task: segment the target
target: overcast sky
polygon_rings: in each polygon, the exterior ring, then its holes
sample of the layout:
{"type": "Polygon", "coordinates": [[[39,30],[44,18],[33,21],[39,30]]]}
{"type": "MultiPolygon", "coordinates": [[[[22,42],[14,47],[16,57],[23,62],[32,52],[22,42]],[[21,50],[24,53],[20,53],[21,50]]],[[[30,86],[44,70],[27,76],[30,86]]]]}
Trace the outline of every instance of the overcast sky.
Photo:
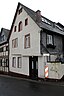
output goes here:
{"type": "Polygon", "coordinates": [[[14,16],[17,6],[18,2],[19,2],[32,9],[35,11],[39,9],[40,10],[41,10],[42,15],[51,20],[55,22],[59,22],[63,24],[64,26],[64,0],[0,0],[0,29],[3,27],[7,29],[10,29],[14,16]]]}

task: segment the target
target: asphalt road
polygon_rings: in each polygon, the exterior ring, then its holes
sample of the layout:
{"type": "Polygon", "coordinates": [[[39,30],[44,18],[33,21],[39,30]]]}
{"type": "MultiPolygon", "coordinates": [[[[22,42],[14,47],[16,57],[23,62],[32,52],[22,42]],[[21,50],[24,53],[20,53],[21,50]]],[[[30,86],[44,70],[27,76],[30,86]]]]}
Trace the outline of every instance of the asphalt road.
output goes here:
{"type": "Polygon", "coordinates": [[[42,83],[38,82],[33,81],[35,82],[33,82],[29,80],[18,79],[16,78],[8,77],[4,76],[0,76],[0,96],[63,96],[64,94],[64,87],[62,83],[62,85],[58,84],[47,83],[41,82],[42,83]]]}

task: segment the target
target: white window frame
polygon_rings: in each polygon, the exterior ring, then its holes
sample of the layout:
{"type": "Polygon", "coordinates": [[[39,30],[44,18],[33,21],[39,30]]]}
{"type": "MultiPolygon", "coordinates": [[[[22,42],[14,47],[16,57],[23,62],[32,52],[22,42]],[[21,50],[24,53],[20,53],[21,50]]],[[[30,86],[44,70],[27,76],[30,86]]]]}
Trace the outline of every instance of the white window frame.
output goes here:
{"type": "Polygon", "coordinates": [[[21,57],[17,57],[17,67],[20,68],[22,67],[22,58],[21,57]]]}
{"type": "Polygon", "coordinates": [[[12,67],[16,67],[16,57],[12,57],[12,67]]]}
{"type": "Polygon", "coordinates": [[[52,46],[53,44],[53,36],[48,34],[47,35],[47,45],[51,44],[52,46]]]}

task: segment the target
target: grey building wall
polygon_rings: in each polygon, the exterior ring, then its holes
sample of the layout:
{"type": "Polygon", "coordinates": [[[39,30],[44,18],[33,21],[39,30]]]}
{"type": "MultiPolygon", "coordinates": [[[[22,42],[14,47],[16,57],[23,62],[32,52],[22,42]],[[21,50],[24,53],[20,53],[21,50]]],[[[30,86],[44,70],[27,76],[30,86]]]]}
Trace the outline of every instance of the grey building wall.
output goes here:
{"type": "Polygon", "coordinates": [[[54,46],[57,46],[54,48],[47,48],[46,44],[47,40],[46,36],[47,37],[46,35],[49,34],[44,31],[42,31],[40,37],[41,35],[41,42],[40,40],[41,44],[41,52],[44,53],[48,51],[52,54],[53,52],[53,54],[56,53],[63,53],[63,49],[62,36],[54,33],[52,31],[52,33],[54,40],[54,46]]]}

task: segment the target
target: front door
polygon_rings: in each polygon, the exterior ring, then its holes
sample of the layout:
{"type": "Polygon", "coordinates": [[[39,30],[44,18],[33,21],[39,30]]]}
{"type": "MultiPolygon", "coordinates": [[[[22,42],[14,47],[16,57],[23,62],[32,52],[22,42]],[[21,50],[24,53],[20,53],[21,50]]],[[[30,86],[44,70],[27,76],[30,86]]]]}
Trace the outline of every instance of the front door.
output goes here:
{"type": "Polygon", "coordinates": [[[35,79],[39,78],[38,77],[38,57],[37,56],[31,57],[30,55],[29,60],[29,72],[30,78],[35,79]]]}

